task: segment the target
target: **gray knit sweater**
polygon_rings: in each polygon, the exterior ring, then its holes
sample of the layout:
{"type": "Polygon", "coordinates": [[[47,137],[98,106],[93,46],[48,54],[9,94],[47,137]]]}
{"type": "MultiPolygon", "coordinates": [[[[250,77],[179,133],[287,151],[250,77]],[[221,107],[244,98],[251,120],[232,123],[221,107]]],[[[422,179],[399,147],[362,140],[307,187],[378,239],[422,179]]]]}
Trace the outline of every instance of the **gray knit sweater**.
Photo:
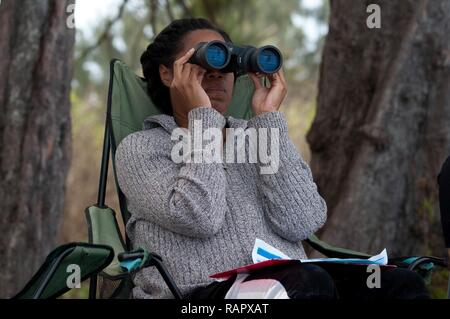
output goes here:
{"type": "MultiPolygon", "coordinates": [[[[276,174],[260,174],[258,163],[193,163],[176,164],[171,157],[172,148],[176,142],[171,140],[172,131],[178,127],[173,117],[165,115],[151,116],[144,121],[143,130],[129,135],[118,146],[116,156],[117,178],[121,189],[126,196],[131,218],[125,227],[134,247],[143,247],[162,256],[167,267],[183,294],[213,282],[209,275],[252,263],[252,251],[256,238],[261,239],[282,251],[292,258],[306,258],[300,241],[317,231],[326,221],[326,204],[318,192],[309,167],[303,160],[288,136],[287,124],[281,112],[264,113],[247,121],[223,116],[212,108],[200,107],[189,112],[189,130],[193,130],[193,120],[202,120],[203,130],[212,127],[250,128],[279,128],[280,135],[279,168],[276,174]]],[[[135,275],[133,297],[138,298],[172,298],[171,294],[154,267],[142,270],[135,275]]]]}

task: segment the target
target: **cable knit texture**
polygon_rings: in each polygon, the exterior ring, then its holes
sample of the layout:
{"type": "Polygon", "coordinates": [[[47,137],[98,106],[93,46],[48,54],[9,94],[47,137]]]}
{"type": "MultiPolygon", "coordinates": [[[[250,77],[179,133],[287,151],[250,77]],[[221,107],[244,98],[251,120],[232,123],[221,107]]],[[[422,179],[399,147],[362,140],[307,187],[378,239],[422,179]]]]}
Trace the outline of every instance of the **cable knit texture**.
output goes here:
{"type": "MultiPolygon", "coordinates": [[[[143,130],[129,135],[119,144],[116,154],[116,163],[118,183],[126,198],[131,217],[125,228],[134,247],[143,247],[162,256],[167,267],[183,294],[213,282],[209,275],[252,263],[252,251],[256,237],[260,238],[294,258],[307,258],[300,241],[317,231],[326,221],[326,204],[318,192],[309,167],[301,157],[289,137],[286,121],[282,112],[264,113],[247,121],[223,116],[213,108],[201,107],[189,112],[189,131],[193,134],[193,120],[202,120],[203,131],[211,127],[222,129],[226,126],[244,131],[248,128],[279,128],[279,170],[273,174],[260,174],[261,163],[227,163],[225,146],[223,152],[223,163],[175,163],[171,158],[172,147],[178,142],[171,140],[172,131],[178,127],[173,117],[166,115],[151,116],[144,121],[143,130]]],[[[134,278],[135,287],[132,294],[136,298],[169,298],[173,297],[155,268],[151,267],[138,272],[134,278]]]]}

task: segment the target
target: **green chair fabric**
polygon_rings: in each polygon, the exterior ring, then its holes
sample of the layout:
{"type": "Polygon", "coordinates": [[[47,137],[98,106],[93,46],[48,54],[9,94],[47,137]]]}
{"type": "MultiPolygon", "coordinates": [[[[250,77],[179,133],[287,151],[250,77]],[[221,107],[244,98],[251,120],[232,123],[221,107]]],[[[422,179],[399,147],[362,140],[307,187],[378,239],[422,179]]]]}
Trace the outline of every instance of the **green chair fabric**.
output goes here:
{"type": "Polygon", "coordinates": [[[78,265],[80,268],[80,282],[99,272],[113,260],[114,253],[111,247],[100,245],[96,245],[81,243],[70,243],[57,248],[49,254],[44,263],[24,288],[13,299],[40,299],[55,298],[60,296],[71,289],[67,285],[68,276],[72,274],[68,270],[68,265],[78,265]]]}
{"type": "Polygon", "coordinates": [[[115,211],[108,207],[102,208],[95,206],[90,206],[85,210],[88,226],[89,242],[98,245],[108,245],[114,250],[114,256],[112,261],[106,268],[102,270],[102,275],[103,275],[110,279],[118,279],[123,276],[127,275],[120,265],[118,258],[119,254],[126,251],[126,247],[121,234],[117,221],[115,211]]]}
{"type": "Polygon", "coordinates": [[[310,246],[326,256],[330,258],[357,258],[366,259],[372,257],[368,254],[362,253],[351,250],[338,247],[329,244],[325,242],[320,240],[317,236],[311,235],[306,241],[310,246]]]}

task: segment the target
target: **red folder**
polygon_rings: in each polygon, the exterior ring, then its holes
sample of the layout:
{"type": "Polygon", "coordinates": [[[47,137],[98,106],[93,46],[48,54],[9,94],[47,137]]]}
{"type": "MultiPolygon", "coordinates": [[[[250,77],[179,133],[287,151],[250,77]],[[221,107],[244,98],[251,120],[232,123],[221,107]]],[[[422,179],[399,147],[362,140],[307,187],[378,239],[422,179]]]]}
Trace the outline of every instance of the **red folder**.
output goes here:
{"type": "MultiPolygon", "coordinates": [[[[211,278],[224,280],[236,274],[241,273],[248,273],[255,270],[269,267],[277,265],[293,263],[300,263],[300,260],[286,259],[272,259],[261,262],[253,264],[247,265],[223,272],[210,275],[211,278]]],[[[313,264],[317,264],[324,268],[333,272],[338,271],[353,271],[358,269],[365,272],[365,271],[369,264],[347,263],[341,263],[329,262],[323,261],[325,262],[313,262],[313,264]]],[[[394,268],[398,268],[394,265],[379,265],[382,270],[386,270],[394,268]]]]}
{"type": "Polygon", "coordinates": [[[261,262],[253,264],[247,265],[237,268],[223,272],[210,275],[211,278],[218,279],[226,279],[238,273],[244,273],[253,271],[262,268],[264,268],[276,265],[292,263],[296,263],[300,262],[298,260],[282,259],[271,259],[273,260],[268,260],[261,262]]]}

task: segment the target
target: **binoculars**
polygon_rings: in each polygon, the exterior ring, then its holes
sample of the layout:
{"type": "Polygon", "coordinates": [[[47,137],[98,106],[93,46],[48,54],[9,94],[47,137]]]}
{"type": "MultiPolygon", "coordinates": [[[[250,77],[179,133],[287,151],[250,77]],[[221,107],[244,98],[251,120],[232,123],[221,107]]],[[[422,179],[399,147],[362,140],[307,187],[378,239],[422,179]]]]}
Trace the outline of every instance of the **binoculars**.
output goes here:
{"type": "Polygon", "coordinates": [[[216,40],[209,42],[200,42],[195,48],[195,52],[188,63],[196,64],[208,70],[218,70],[225,73],[232,72],[239,76],[249,73],[258,73],[271,74],[275,73],[281,68],[283,58],[281,53],[276,47],[269,45],[258,48],[251,46],[237,46],[231,43],[216,40]]]}

